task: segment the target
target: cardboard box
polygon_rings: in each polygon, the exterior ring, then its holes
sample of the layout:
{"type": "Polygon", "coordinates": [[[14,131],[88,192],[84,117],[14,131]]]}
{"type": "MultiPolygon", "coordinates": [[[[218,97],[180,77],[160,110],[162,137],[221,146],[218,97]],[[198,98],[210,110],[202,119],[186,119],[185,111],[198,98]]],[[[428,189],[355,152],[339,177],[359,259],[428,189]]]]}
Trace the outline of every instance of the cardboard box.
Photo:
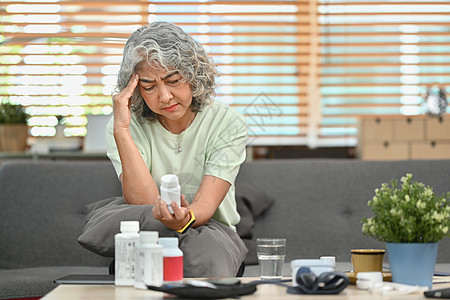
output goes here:
{"type": "Polygon", "coordinates": [[[411,159],[450,159],[450,142],[438,142],[432,141],[430,142],[419,142],[411,144],[411,159]]]}
{"type": "Polygon", "coordinates": [[[426,126],[426,139],[430,141],[434,140],[449,141],[450,141],[450,118],[436,118],[431,117],[427,119],[426,126]]]}
{"type": "Polygon", "coordinates": [[[360,149],[360,158],[363,160],[404,160],[409,159],[409,153],[410,147],[409,143],[401,143],[395,142],[382,141],[378,142],[362,142],[360,149]]]}
{"type": "Polygon", "coordinates": [[[398,141],[425,141],[425,122],[423,119],[411,118],[400,118],[402,119],[393,120],[393,140],[398,141]]]}
{"type": "Polygon", "coordinates": [[[359,125],[358,132],[360,141],[391,141],[393,136],[392,133],[392,119],[374,118],[364,118],[360,120],[359,125]]]}

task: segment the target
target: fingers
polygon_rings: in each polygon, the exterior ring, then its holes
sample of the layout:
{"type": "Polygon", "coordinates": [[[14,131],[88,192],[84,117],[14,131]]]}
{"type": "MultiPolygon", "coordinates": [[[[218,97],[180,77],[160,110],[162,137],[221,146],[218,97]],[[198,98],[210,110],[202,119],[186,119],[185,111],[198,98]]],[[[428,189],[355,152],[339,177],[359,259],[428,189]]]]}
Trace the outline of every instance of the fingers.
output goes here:
{"type": "Polygon", "coordinates": [[[172,203],[171,205],[173,212],[174,210],[174,215],[177,220],[183,220],[186,216],[188,214],[188,210],[184,207],[180,208],[176,203],[172,203]]]}
{"type": "Polygon", "coordinates": [[[137,86],[139,81],[139,77],[137,74],[133,74],[130,79],[126,87],[119,93],[113,95],[113,100],[114,102],[121,101],[119,102],[126,101],[127,101],[127,105],[131,105],[130,100],[137,86]]]}
{"type": "MultiPolygon", "coordinates": [[[[189,213],[189,211],[186,207],[182,207],[178,206],[175,202],[171,203],[171,207],[174,213],[172,214],[169,210],[165,202],[161,200],[159,195],[152,211],[154,218],[160,221],[166,225],[174,225],[184,221],[186,217],[189,213]]],[[[189,203],[185,200],[183,195],[181,199],[182,203],[183,201],[189,205],[189,203]]]]}
{"type": "Polygon", "coordinates": [[[185,200],[185,196],[183,193],[181,196],[181,207],[184,207],[189,208],[190,204],[189,202],[185,200]]]}
{"type": "Polygon", "coordinates": [[[160,200],[161,201],[157,204],[161,212],[161,216],[163,221],[168,221],[170,222],[174,220],[174,216],[173,215],[169,210],[166,203],[164,201],[160,200]]]}
{"type": "MultiPolygon", "coordinates": [[[[126,97],[130,99],[134,92],[137,86],[139,81],[139,77],[137,74],[133,74],[131,77],[127,87],[121,92],[124,93],[124,97],[126,97]]],[[[131,104],[132,103],[128,104],[131,105],[131,104]]]]}
{"type": "Polygon", "coordinates": [[[119,129],[128,128],[131,118],[131,98],[139,82],[139,78],[137,74],[133,74],[129,81],[127,86],[119,93],[112,95],[113,102],[113,106],[115,123],[115,127],[119,129]]]}
{"type": "Polygon", "coordinates": [[[188,213],[189,215],[189,205],[190,205],[188,201],[186,201],[185,196],[184,194],[181,194],[181,200],[180,198],[181,207],[179,206],[175,203],[171,203],[172,210],[174,211],[174,214],[177,219],[181,220],[185,218],[188,213]]]}
{"type": "Polygon", "coordinates": [[[171,214],[165,202],[161,200],[161,196],[158,196],[155,204],[153,210],[153,214],[154,218],[160,220],[161,222],[165,221],[169,222],[175,220],[174,215],[171,214]]]}
{"type": "Polygon", "coordinates": [[[164,201],[162,201],[160,196],[158,196],[155,204],[153,208],[153,214],[154,218],[161,221],[161,222],[166,221],[170,221],[172,218],[171,214],[168,209],[164,201]]]}

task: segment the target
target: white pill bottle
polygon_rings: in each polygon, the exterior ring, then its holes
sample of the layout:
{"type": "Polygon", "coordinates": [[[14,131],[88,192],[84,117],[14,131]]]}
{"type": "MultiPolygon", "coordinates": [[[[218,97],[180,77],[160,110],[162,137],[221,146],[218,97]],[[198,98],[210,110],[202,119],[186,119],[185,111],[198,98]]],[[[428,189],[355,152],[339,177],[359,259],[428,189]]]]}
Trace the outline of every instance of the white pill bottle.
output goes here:
{"type": "Polygon", "coordinates": [[[134,286],[135,260],[135,253],[136,247],[139,242],[139,221],[121,221],[120,226],[120,231],[122,232],[115,235],[115,285],[120,286],[134,286]]]}
{"type": "Polygon", "coordinates": [[[169,210],[172,214],[174,213],[171,207],[171,203],[174,202],[178,204],[178,206],[181,206],[181,199],[180,201],[181,193],[181,189],[179,183],[179,179],[177,175],[171,174],[167,174],[161,177],[161,184],[160,189],[161,199],[166,203],[169,210]]]}
{"type": "Polygon", "coordinates": [[[159,233],[156,231],[140,231],[140,243],[136,251],[136,265],[135,284],[135,288],[147,290],[147,285],[156,286],[161,286],[163,283],[163,248],[158,242],[159,233]]]}

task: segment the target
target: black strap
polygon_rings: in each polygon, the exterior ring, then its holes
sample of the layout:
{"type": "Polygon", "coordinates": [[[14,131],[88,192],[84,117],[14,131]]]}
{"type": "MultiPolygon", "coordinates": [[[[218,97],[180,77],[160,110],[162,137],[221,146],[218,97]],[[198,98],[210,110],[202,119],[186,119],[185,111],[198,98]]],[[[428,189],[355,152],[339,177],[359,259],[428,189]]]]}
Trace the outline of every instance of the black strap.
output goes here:
{"type": "Polygon", "coordinates": [[[282,280],[261,280],[249,282],[249,284],[259,285],[262,284],[274,284],[287,287],[287,292],[291,294],[338,294],[348,286],[350,282],[348,276],[343,273],[337,272],[324,272],[317,276],[307,267],[302,267],[297,272],[295,279],[297,283],[297,286],[288,285],[286,282],[290,282],[290,279],[282,280]]]}
{"type": "Polygon", "coordinates": [[[240,284],[228,285],[215,284],[216,288],[194,286],[187,284],[175,284],[171,285],[169,284],[158,287],[159,286],[146,286],[151,290],[158,291],[178,296],[182,298],[193,299],[219,299],[232,297],[236,297],[253,294],[256,290],[256,285],[250,284],[240,284]]]}

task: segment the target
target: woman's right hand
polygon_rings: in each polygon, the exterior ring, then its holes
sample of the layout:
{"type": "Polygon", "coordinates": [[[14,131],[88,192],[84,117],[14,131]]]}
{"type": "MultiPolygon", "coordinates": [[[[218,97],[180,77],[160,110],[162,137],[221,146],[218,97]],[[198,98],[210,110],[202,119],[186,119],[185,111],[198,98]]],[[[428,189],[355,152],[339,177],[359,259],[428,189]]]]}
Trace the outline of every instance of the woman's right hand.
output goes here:
{"type": "Polygon", "coordinates": [[[114,124],[115,130],[120,129],[128,129],[131,119],[131,98],[139,82],[139,78],[137,74],[133,74],[130,79],[128,85],[119,93],[112,95],[113,102],[114,124]]]}
{"type": "Polygon", "coordinates": [[[174,213],[172,214],[169,210],[166,203],[162,199],[161,201],[161,196],[158,196],[155,204],[152,210],[153,217],[158,220],[162,223],[167,227],[173,230],[178,230],[184,227],[190,219],[189,207],[189,203],[185,200],[185,195],[181,194],[181,206],[179,206],[174,202],[170,203],[174,213]]]}

